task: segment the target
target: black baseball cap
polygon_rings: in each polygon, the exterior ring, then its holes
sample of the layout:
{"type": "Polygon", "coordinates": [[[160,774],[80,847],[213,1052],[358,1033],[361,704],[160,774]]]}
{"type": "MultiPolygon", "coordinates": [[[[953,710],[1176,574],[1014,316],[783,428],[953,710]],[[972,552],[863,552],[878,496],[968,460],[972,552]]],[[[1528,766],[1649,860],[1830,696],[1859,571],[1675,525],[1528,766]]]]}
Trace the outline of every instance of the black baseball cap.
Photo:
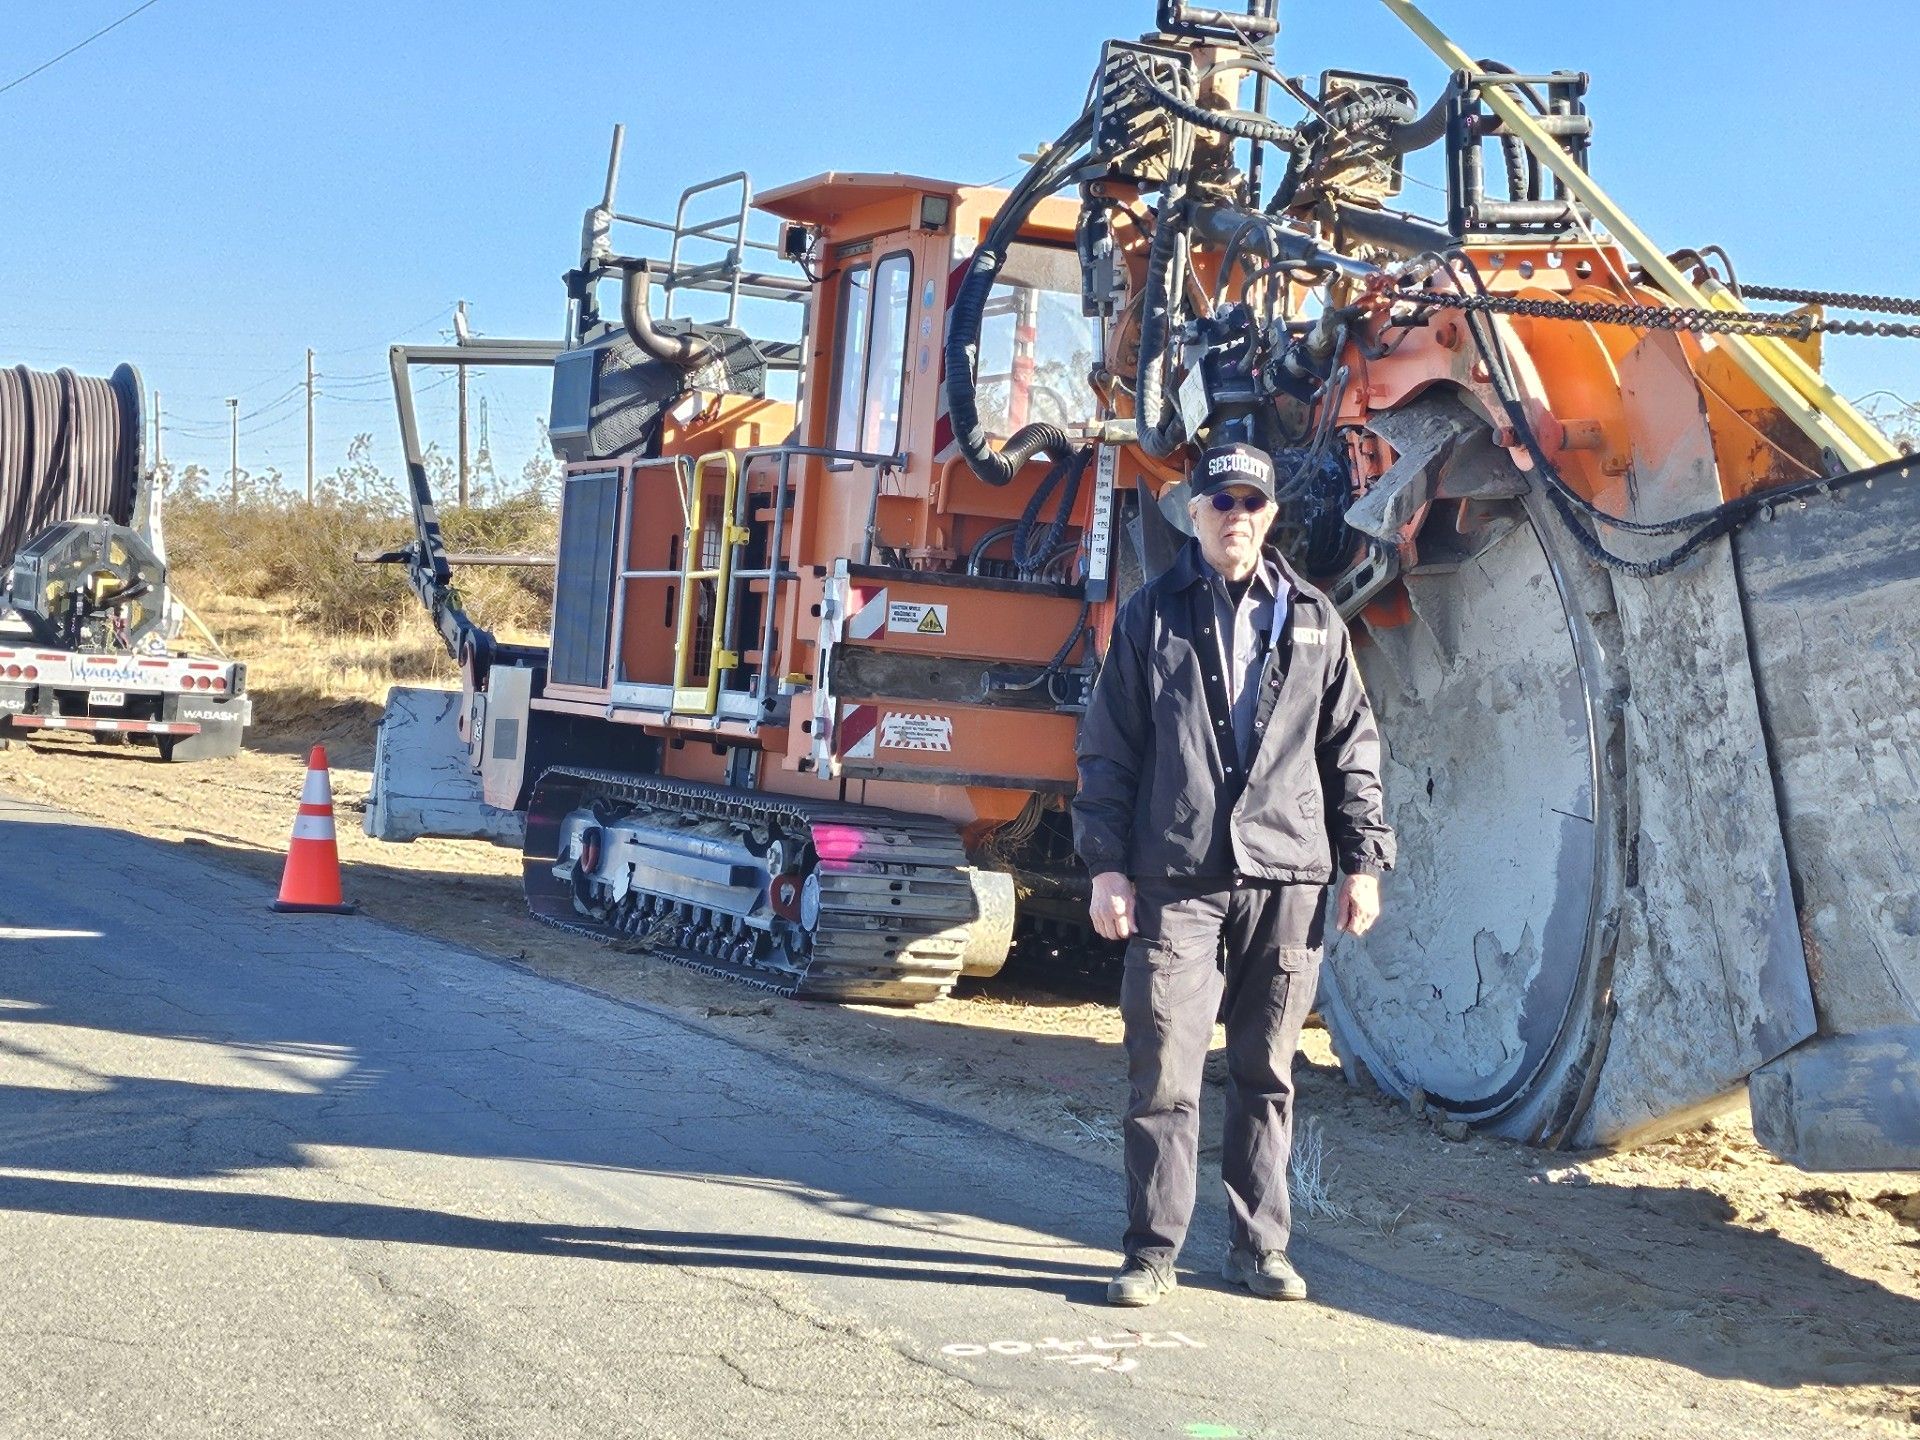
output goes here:
{"type": "Polygon", "coordinates": [[[1265,451],[1251,445],[1235,443],[1208,448],[1204,451],[1189,475],[1189,492],[1197,498],[1239,484],[1255,489],[1272,501],[1275,497],[1273,460],[1265,451]]]}

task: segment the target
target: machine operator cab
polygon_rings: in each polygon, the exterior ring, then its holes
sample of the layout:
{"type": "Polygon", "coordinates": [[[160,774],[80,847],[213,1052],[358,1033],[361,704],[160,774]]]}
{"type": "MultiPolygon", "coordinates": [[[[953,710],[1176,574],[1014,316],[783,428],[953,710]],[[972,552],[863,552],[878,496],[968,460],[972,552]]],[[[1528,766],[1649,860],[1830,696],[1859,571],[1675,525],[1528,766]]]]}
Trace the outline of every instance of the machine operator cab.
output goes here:
{"type": "MultiPolygon", "coordinates": [[[[743,208],[715,222],[689,221],[684,197],[666,263],[617,257],[589,214],[588,252],[571,279],[570,347],[556,362],[552,436],[567,460],[551,663],[540,705],[633,722],[677,745],[668,766],[717,783],[750,783],[766,753],[798,775],[1032,790],[1070,788],[1077,687],[1090,679],[1095,657],[1085,638],[1090,575],[1107,573],[1117,472],[1110,453],[1097,483],[1057,487],[1037,524],[1033,504],[1053,460],[1037,459],[1004,487],[979,481],[962,458],[947,409],[943,354],[953,298],[1004,192],[912,176],[828,173],[754,197],[743,176],[717,181],[743,208]],[[864,694],[901,701],[911,732],[949,757],[875,755],[841,726],[864,694]],[[752,338],[736,325],[743,299],[763,314],[771,301],[800,301],[798,343],[752,338]],[[956,707],[995,689],[987,667],[1012,665],[1042,676],[1021,701],[962,716],[956,707]],[[726,294],[726,320],[709,324],[672,316],[674,293],[685,288],[726,294]],[[742,258],[753,248],[779,252],[801,275],[747,271],[742,258]],[[783,222],[777,243],[747,239],[746,204],[783,222]],[[623,292],[619,321],[601,317],[595,291],[611,279],[623,292]],[[681,251],[698,239],[723,248],[721,261],[697,265],[681,251]],[[836,686],[827,652],[848,644],[836,686]],[[1055,712],[1037,736],[1033,706],[1055,712]]],[[[982,425],[999,439],[1041,420],[1075,433],[1102,414],[1094,383],[1106,340],[1082,308],[1073,201],[1054,198],[1032,214],[988,298],[976,364],[982,425]]]]}
{"type": "MultiPolygon", "coordinates": [[[[821,549],[864,562],[892,563],[928,571],[1007,566],[1005,537],[987,539],[1019,516],[1031,486],[993,490],[977,481],[960,461],[945,397],[944,351],[947,314],[979,239],[1003,200],[1004,192],[909,176],[827,174],[764,194],[759,207],[789,222],[787,244],[805,236],[804,262],[817,282],[814,344],[806,360],[811,401],[802,417],[803,443],[852,456],[892,456],[892,461],[830,459],[827,468],[846,477],[848,494],[877,494],[871,521],[858,504],[851,506],[852,531],[817,535],[821,549]]],[[[988,304],[977,364],[982,418],[990,434],[1003,439],[1035,419],[1070,427],[1095,419],[1098,403],[1089,378],[1101,358],[1094,323],[1080,312],[1080,267],[1072,243],[1077,207],[1063,199],[1042,207],[1013,251],[988,304]]]]}

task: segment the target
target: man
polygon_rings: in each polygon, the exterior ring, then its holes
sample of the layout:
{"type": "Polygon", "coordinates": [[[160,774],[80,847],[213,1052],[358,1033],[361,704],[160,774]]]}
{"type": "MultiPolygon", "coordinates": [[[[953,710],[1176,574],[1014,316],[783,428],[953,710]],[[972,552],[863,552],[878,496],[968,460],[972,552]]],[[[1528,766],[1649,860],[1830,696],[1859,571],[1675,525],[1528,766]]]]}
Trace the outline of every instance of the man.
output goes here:
{"type": "Polygon", "coordinates": [[[1291,1230],[1287,1175],[1292,1136],[1292,1061],[1314,995],[1323,942],[1323,901],[1337,864],[1346,877],[1337,912],[1341,927],[1362,935],[1379,915],[1378,876],[1393,866],[1394,839],[1384,819],[1377,731],[1344,625],[1330,602],[1263,545],[1274,518],[1273,462],[1251,445],[1208,449],[1190,478],[1193,537],[1167,572],[1132,595],[1120,609],[1080,735],[1075,845],[1093,877],[1092,923],[1105,938],[1128,941],[1121,1001],[1131,1093],[1125,1128],[1128,1217],[1125,1264],[1107,1292],[1113,1305],[1151,1305],[1175,1286],[1174,1264],[1194,1209],[1203,1067],[1223,998],[1228,1072],[1222,1170],[1232,1225],[1225,1277],[1268,1299],[1304,1299],[1307,1286],[1285,1256],[1291,1230]]]}

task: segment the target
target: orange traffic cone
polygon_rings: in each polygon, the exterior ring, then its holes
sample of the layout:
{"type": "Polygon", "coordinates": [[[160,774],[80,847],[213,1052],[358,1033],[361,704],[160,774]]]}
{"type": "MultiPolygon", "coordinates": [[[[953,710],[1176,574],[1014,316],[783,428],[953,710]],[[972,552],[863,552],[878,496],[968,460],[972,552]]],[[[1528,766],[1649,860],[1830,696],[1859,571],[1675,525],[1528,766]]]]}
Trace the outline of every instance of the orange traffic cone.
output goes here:
{"type": "Polygon", "coordinates": [[[299,808],[294,823],[279,895],[272,909],[283,912],[354,914],[355,907],[343,902],[327,757],[323,746],[316,745],[311,753],[299,808]]]}

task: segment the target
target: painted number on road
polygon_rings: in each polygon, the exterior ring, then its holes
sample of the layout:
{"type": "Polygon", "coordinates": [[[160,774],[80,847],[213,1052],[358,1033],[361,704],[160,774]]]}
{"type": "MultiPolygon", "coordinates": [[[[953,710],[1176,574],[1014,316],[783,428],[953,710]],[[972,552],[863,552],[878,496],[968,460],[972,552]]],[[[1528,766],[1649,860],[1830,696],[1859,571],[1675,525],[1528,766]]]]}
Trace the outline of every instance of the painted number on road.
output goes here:
{"type": "Polygon", "coordinates": [[[1019,1340],[995,1340],[982,1343],[959,1342],[942,1346],[941,1354],[959,1359],[993,1355],[1011,1357],[1034,1355],[1049,1361],[1058,1361],[1078,1367],[1090,1367],[1110,1373],[1128,1373],[1138,1368],[1139,1356],[1126,1352],[1157,1349],[1206,1348],[1203,1343],[1179,1332],[1124,1332],[1115,1335],[1073,1339],[1050,1337],[1034,1342],[1019,1340]]]}

